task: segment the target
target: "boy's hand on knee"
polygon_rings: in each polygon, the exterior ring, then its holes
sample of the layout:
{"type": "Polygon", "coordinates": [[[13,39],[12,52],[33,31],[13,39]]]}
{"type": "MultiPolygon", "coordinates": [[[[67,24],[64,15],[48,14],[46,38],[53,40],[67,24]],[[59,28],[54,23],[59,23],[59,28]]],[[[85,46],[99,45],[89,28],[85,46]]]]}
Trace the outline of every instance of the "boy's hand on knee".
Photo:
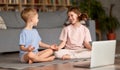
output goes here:
{"type": "Polygon", "coordinates": [[[29,51],[27,52],[32,52],[35,48],[33,46],[29,45],[27,49],[29,51]]]}

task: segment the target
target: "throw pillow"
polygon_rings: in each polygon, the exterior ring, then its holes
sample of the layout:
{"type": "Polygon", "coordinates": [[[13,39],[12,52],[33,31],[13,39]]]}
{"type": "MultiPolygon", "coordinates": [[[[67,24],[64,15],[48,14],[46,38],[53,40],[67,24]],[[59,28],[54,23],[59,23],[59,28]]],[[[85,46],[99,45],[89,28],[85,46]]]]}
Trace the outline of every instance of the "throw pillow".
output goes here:
{"type": "Polygon", "coordinates": [[[4,21],[2,17],[0,15],[0,29],[7,29],[7,28],[4,21]]]}

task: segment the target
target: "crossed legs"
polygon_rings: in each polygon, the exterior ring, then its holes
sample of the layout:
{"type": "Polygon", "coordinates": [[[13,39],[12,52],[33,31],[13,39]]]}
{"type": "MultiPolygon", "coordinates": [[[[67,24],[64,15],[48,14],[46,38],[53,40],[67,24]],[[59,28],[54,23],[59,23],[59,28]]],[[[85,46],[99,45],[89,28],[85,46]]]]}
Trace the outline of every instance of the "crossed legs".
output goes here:
{"type": "Polygon", "coordinates": [[[36,53],[30,52],[26,53],[24,56],[24,60],[30,64],[34,62],[39,62],[50,61],[54,60],[55,56],[51,55],[53,54],[53,50],[51,49],[48,49],[41,51],[35,54],[36,53]]]}
{"type": "Polygon", "coordinates": [[[84,50],[72,50],[66,49],[62,49],[60,50],[55,52],[55,56],[58,58],[63,59],[63,60],[68,59],[81,58],[90,58],[91,56],[91,51],[83,49],[84,50]]]}

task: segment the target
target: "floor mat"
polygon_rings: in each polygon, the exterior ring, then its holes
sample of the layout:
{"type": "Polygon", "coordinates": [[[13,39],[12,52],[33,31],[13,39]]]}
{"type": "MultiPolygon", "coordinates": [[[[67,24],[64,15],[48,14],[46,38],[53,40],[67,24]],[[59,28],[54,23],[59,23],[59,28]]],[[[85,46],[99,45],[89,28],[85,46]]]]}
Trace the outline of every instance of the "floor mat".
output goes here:
{"type": "Polygon", "coordinates": [[[19,62],[18,54],[3,54],[1,55],[0,56],[0,66],[1,68],[5,68],[18,69],[24,69],[30,67],[35,67],[39,66],[37,67],[44,66],[54,64],[61,64],[59,63],[63,64],[61,63],[75,62],[83,60],[82,61],[87,60],[85,59],[77,59],[65,60],[55,59],[55,60],[51,62],[47,62],[35,63],[31,64],[23,63],[19,62]]]}

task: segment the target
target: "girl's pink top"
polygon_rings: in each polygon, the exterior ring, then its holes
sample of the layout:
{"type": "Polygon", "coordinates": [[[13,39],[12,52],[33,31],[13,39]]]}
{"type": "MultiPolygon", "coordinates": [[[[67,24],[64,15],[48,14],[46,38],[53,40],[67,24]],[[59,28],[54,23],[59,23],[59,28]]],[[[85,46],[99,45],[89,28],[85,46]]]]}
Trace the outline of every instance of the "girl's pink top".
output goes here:
{"type": "Polygon", "coordinates": [[[66,43],[65,48],[70,49],[80,49],[84,47],[83,44],[83,42],[86,42],[84,41],[89,42],[91,41],[91,36],[89,30],[86,26],[82,25],[81,25],[77,27],[72,26],[74,25],[70,25],[65,27],[64,27],[62,31],[60,36],[60,40],[65,41],[66,41],[66,43]]]}

